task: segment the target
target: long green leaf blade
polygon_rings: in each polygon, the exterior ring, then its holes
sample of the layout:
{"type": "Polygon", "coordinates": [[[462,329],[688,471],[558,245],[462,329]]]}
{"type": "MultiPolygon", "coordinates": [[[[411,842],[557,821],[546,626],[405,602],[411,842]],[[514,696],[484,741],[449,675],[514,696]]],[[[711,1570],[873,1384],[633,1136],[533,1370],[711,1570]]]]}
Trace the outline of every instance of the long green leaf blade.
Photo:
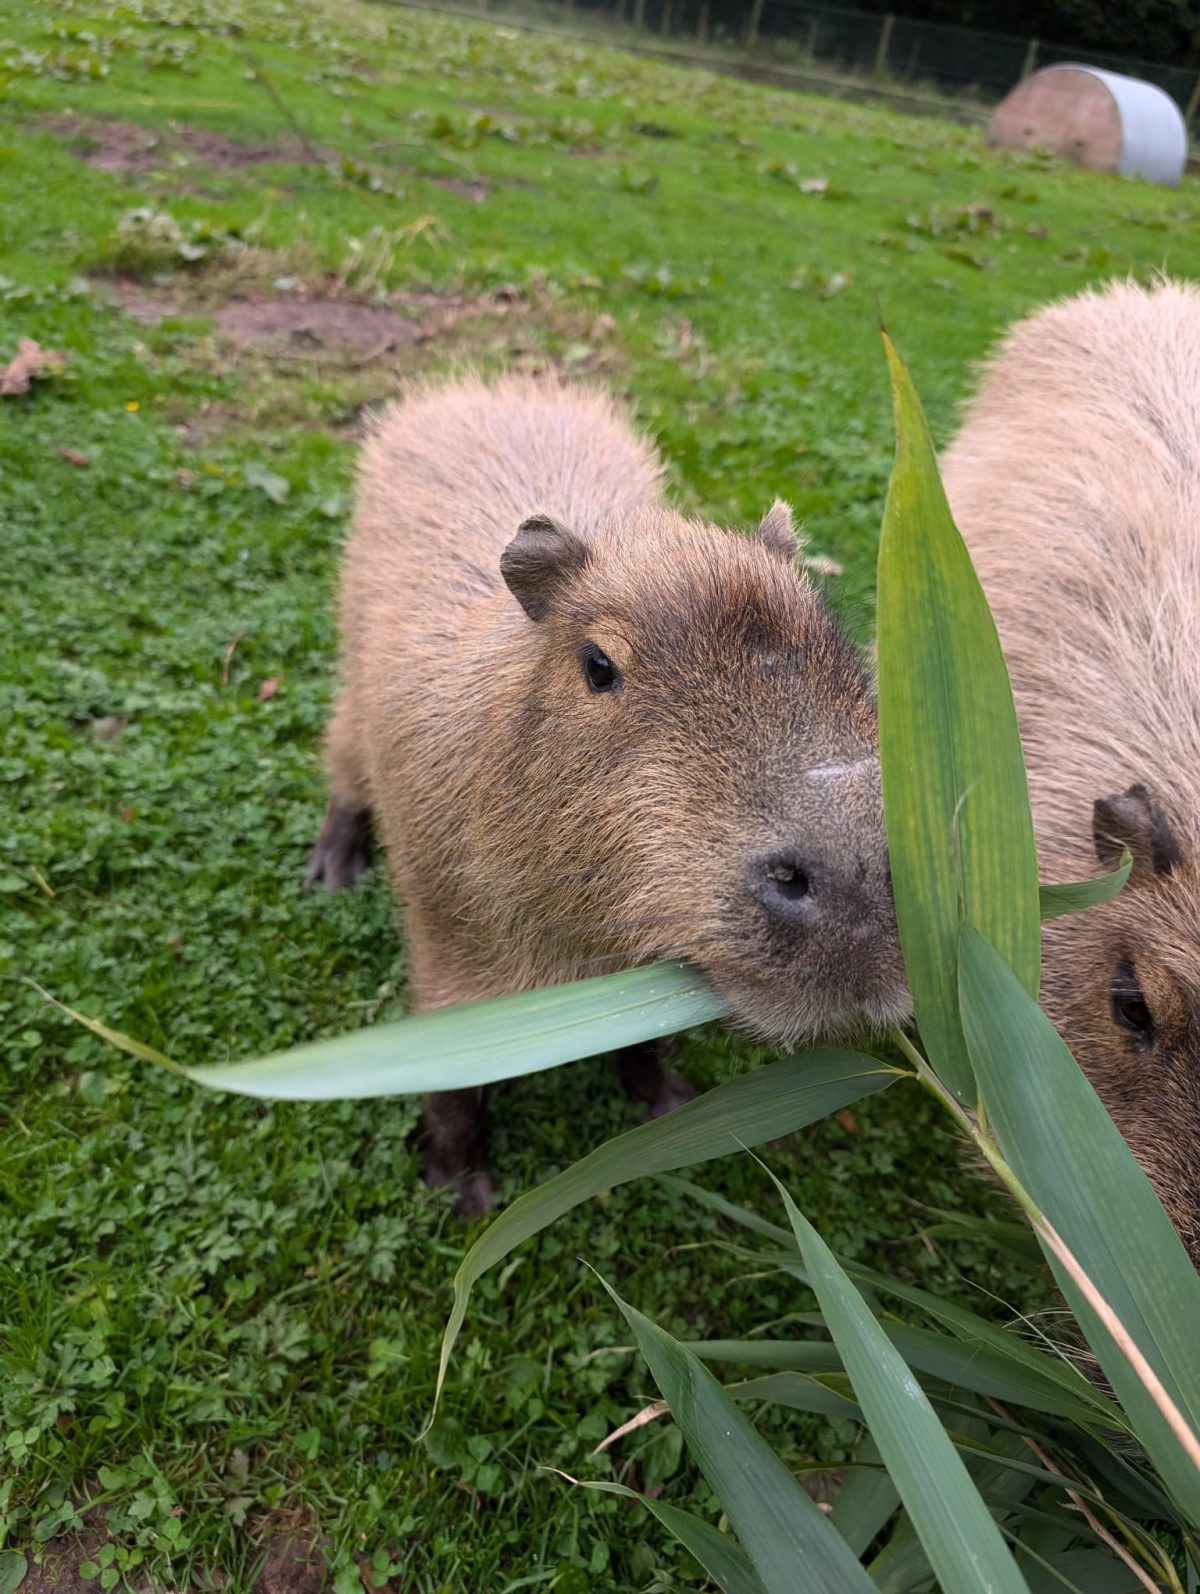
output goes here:
{"type": "Polygon", "coordinates": [[[829,1248],[779,1184],[781,1195],[822,1312],[842,1358],[873,1438],[943,1588],[958,1594],[1028,1594],[1027,1587],[984,1501],[920,1385],[829,1248]]]}
{"type": "Polygon", "coordinates": [[[715,1088],[663,1117],[637,1127],[613,1139],[538,1188],[522,1195],[486,1229],[464,1257],[454,1279],[454,1302],[443,1340],[437,1386],[439,1394],[473,1286],[481,1275],[521,1243],[591,1196],[634,1179],[690,1166],[789,1134],[863,1097],[884,1089],[901,1076],[895,1069],[857,1052],[820,1050],[779,1060],[715,1088]]]}
{"type": "Polygon", "coordinates": [[[628,1322],[644,1358],[685,1439],[690,1452],[716,1494],[768,1594],[792,1594],[811,1589],[814,1594],[874,1594],[873,1586],[844,1540],[702,1363],[683,1345],[628,1304],[606,1285],[628,1322]]]}
{"type": "MultiPolygon", "coordinates": [[[[1062,1039],[983,935],[969,922],[961,934],[960,979],[963,1021],[984,1104],[999,1148],[1020,1182],[1115,1313],[1195,1435],[1200,1435],[1200,1278],[1145,1175],[1062,1039]]],[[[1164,1484],[1193,1521],[1200,1520],[1200,1473],[1145,1385],[1056,1257],[1047,1251],[1060,1284],[1138,1436],[1158,1468],[1164,1484]]]]}
{"type": "Polygon", "coordinates": [[[1132,868],[1132,856],[1126,851],[1118,868],[1097,878],[1067,883],[1044,885],[1039,888],[1039,902],[1040,916],[1044,920],[1070,914],[1113,900],[1125,886],[1132,868]]]}
{"type": "Polygon", "coordinates": [[[664,1501],[653,1499],[622,1484],[607,1480],[579,1480],[558,1469],[550,1469],[576,1486],[633,1499],[646,1508],[700,1563],[724,1594],[766,1594],[762,1582],[745,1552],[731,1534],[724,1533],[702,1518],[664,1501]]]}
{"type": "Polygon", "coordinates": [[[58,1009],[133,1056],[164,1065],[207,1087],[266,1099],[337,1100],[407,1094],[487,1085],[656,1038],[723,1016],[728,1006],[699,971],[679,963],[665,963],[562,985],[445,1008],[235,1064],[184,1066],[48,997],[58,1009]]]}
{"type": "Polygon", "coordinates": [[[967,551],[950,515],[921,406],[903,363],[885,333],[896,429],[896,457],[884,514],[878,566],[878,629],[879,713],[884,805],[900,935],[915,1014],[928,1057],[941,1078],[961,1100],[972,1101],[974,1090],[959,1021],[955,970],[959,929],[964,906],[1001,950],[1029,992],[1037,994],[1040,966],[1040,933],[1035,846],[1014,705],[996,629],[967,551]]]}

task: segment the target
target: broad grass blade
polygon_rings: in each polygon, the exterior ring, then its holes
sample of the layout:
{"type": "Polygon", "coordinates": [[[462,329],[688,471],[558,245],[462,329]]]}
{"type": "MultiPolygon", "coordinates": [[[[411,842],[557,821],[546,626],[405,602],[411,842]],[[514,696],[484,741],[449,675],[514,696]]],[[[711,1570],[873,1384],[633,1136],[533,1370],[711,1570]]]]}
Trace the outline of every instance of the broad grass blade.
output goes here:
{"type": "MultiPolygon", "coordinates": [[[[960,980],[963,1021],[988,1120],[1004,1159],[1140,1350],[1194,1439],[1200,1430],[1200,1277],[1145,1175],[1057,1032],[984,936],[969,922],[961,933],[960,980]]],[[[1154,1462],[1165,1486],[1193,1522],[1200,1522],[1200,1471],[1161,1406],[1051,1249],[1046,1250],[1058,1280],[1137,1435],[1154,1462]]]]}
{"type": "Polygon", "coordinates": [[[858,1422],[862,1421],[861,1409],[855,1402],[838,1393],[810,1375],[796,1372],[781,1372],[725,1386],[731,1397],[738,1400],[762,1400],[790,1409],[858,1422]]]}
{"type": "MultiPolygon", "coordinates": [[[[881,1324],[882,1332],[912,1369],[944,1384],[1083,1424],[1098,1425],[1096,1408],[1062,1389],[1055,1380],[1043,1376],[982,1343],[939,1334],[911,1324],[890,1321],[881,1324]]],[[[817,1375],[844,1370],[837,1348],[823,1341],[750,1339],[691,1341],[688,1348],[703,1359],[779,1371],[794,1371],[817,1375]]]]}
{"type": "Polygon", "coordinates": [[[1126,851],[1117,870],[1096,878],[1056,885],[1044,885],[1039,888],[1040,917],[1044,920],[1073,913],[1108,902],[1117,896],[1127,882],[1132,866],[1132,856],[1126,851]]]}
{"type": "Polygon", "coordinates": [[[443,1340],[435,1401],[439,1394],[475,1281],[521,1243],[588,1198],[628,1181],[700,1163],[793,1132],[861,1098],[884,1089],[901,1076],[897,1070],[867,1056],[851,1051],[818,1050],[780,1060],[724,1084],[665,1115],[616,1137],[541,1186],[522,1195],[493,1222],[469,1250],[455,1275],[453,1306],[443,1340]]]}
{"type": "Polygon", "coordinates": [[[1000,949],[1029,992],[1037,995],[1040,967],[1040,933],[1035,845],[1014,704],[997,633],[965,545],[951,518],[921,406],[903,363],[885,332],[896,429],[896,457],[884,514],[878,566],[878,673],[883,795],[900,937],[915,1013],[927,1055],[939,1076],[964,1102],[973,1100],[974,1088],[962,1035],[954,970],[962,912],[971,914],[1000,949]]]}
{"type": "Polygon", "coordinates": [[[621,1484],[606,1480],[579,1480],[558,1469],[547,1469],[577,1486],[634,1499],[646,1508],[699,1562],[724,1594],[766,1594],[763,1584],[746,1553],[731,1534],[724,1533],[703,1519],[680,1508],[639,1493],[621,1484]]]}
{"type": "Polygon", "coordinates": [[[959,1594],[1029,1594],[1026,1585],[984,1501],[932,1406],[906,1363],[823,1240],[779,1184],[780,1192],[822,1312],[843,1361],[873,1438],[942,1587],[959,1594]]]}
{"type": "Polygon", "coordinates": [[[848,1472],[845,1483],[833,1502],[831,1519],[856,1554],[863,1555],[899,1506],[900,1498],[894,1483],[883,1466],[878,1447],[870,1434],[864,1432],[855,1459],[856,1463],[848,1472]]]}
{"type": "Polygon", "coordinates": [[[766,1594],[792,1594],[809,1589],[825,1594],[875,1594],[872,1583],[839,1533],[715,1379],[689,1350],[606,1287],[623,1313],[664,1399],[669,1405],[690,1452],[713,1489],[760,1578],[766,1594]]]}
{"type": "Polygon", "coordinates": [[[250,1061],[221,1065],[184,1066],[48,997],[60,1010],[132,1056],[164,1065],[206,1087],[267,1099],[336,1100],[409,1094],[486,1085],[656,1038],[723,1016],[728,1006],[697,970],[679,963],[665,963],[524,993],[484,1000],[416,1015],[250,1061]]]}

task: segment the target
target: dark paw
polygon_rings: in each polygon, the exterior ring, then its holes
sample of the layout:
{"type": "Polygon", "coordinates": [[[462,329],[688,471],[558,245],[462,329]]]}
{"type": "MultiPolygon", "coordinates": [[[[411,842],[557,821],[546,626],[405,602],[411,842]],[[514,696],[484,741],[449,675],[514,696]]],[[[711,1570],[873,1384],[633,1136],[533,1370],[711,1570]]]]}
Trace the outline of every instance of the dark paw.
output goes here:
{"type": "Polygon", "coordinates": [[[490,1174],[485,1169],[466,1173],[450,1173],[436,1157],[427,1153],[423,1163],[422,1178],[427,1187],[435,1189],[454,1184],[457,1188],[456,1210],[461,1217],[471,1218],[492,1210],[494,1203],[494,1188],[490,1174]]]}
{"type": "Polygon", "coordinates": [[[320,834],[309,858],[303,886],[309,890],[321,882],[331,894],[354,886],[369,867],[371,852],[371,830],[370,811],[366,809],[350,809],[331,802],[320,834]]]}
{"type": "Polygon", "coordinates": [[[640,1118],[645,1122],[662,1116],[694,1098],[696,1094],[695,1087],[681,1075],[673,1070],[663,1068],[660,1084],[653,1097],[646,1104],[640,1118]]]}

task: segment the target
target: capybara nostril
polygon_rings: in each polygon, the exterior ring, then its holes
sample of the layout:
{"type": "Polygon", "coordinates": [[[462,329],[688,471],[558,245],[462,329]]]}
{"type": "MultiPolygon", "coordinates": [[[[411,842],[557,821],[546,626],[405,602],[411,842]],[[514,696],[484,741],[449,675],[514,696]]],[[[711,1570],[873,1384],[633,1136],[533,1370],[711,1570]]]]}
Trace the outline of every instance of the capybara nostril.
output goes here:
{"type": "Polygon", "coordinates": [[[752,894],[771,915],[801,923],[813,919],[819,911],[816,895],[817,874],[812,865],[794,851],[784,850],[755,860],[748,868],[748,880],[752,894]]]}

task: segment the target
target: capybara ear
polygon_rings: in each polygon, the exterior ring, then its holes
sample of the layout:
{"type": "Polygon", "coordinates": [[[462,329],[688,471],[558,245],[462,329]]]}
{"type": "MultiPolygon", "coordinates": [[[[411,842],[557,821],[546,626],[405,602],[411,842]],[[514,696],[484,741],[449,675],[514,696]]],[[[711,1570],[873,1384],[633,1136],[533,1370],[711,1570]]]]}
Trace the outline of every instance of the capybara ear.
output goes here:
{"type": "Polygon", "coordinates": [[[1098,860],[1109,868],[1116,867],[1123,851],[1128,850],[1133,856],[1133,875],[1137,877],[1169,873],[1182,856],[1169,821],[1145,786],[1135,783],[1127,791],[1096,800],[1093,809],[1093,839],[1098,860]]]}
{"type": "Polygon", "coordinates": [[[542,621],[550,611],[557,596],[571,579],[581,573],[589,559],[588,545],[574,533],[550,517],[538,515],[525,520],[518,529],[517,535],[504,549],[500,558],[500,571],[505,582],[531,619],[536,622],[542,621]]]}
{"type": "Polygon", "coordinates": [[[757,527],[755,535],[773,554],[791,564],[796,558],[798,551],[798,540],[791,507],[783,500],[777,498],[757,527]]]}

